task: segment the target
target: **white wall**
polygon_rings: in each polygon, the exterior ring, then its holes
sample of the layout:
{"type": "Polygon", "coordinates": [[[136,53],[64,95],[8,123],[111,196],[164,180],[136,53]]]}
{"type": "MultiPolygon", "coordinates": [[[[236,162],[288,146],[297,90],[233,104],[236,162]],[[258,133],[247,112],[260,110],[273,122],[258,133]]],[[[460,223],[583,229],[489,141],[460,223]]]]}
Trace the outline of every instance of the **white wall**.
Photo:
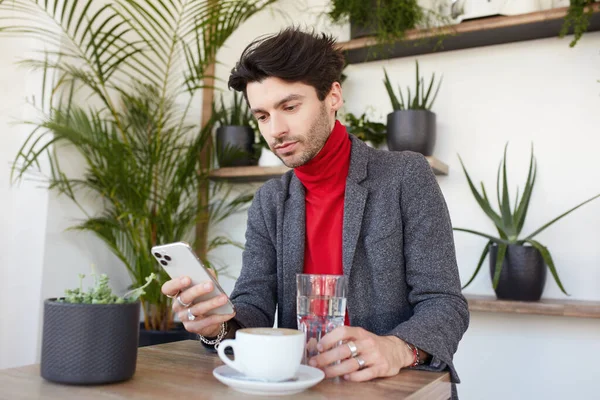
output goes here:
{"type": "MultiPolygon", "coordinates": [[[[130,281],[120,262],[108,251],[100,240],[88,233],[82,233],[66,230],[80,221],[82,214],[69,200],[46,190],[43,176],[29,174],[25,180],[15,185],[11,185],[10,177],[11,167],[17,153],[33,127],[24,125],[22,121],[38,121],[41,115],[38,111],[40,106],[42,79],[42,74],[16,65],[18,61],[35,56],[33,52],[44,48],[44,44],[33,40],[1,37],[0,50],[3,56],[0,60],[0,125],[2,132],[0,139],[0,206],[2,212],[0,230],[0,272],[0,369],[33,363],[39,360],[43,314],[43,299],[65,295],[63,290],[79,286],[79,273],[90,274],[94,264],[96,272],[109,274],[112,288],[117,293],[124,293],[130,281]],[[35,106],[31,104],[35,98],[35,106]]],[[[57,149],[66,172],[75,176],[83,171],[83,163],[71,149],[57,149]]],[[[83,205],[89,210],[98,209],[92,197],[83,200],[83,205]]],[[[49,172],[48,165],[42,162],[42,169],[47,177],[49,172]]],[[[93,281],[89,277],[84,282],[84,286],[91,286],[93,281]]],[[[48,29],[56,28],[49,24],[48,29]]]]}
{"type": "Polygon", "coordinates": [[[34,360],[37,350],[38,321],[42,268],[42,259],[44,250],[45,222],[48,199],[47,193],[36,188],[37,184],[31,181],[25,181],[19,186],[11,186],[10,181],[11,164],[30,128],[14,123],[32,117],[26,105],[26,96],[37,92],[40,85],[39,76],[16,69],[12,63],[37,44],[30,40],[16,40],[9,44],[0,40],[0,52],[3,56],[0,60],[0,110],[0,208],[0,369],[20,363],[24,360],[34,360]]]}
{"type": "MultiPolygon", "coordinates": [[[[434,110],[438,119],[438,140],[434,155],[450,165],[450,176],[439,178],[454,225],[494,232],[472,198],[455,155],[460,153],[475,181],[483,180],[493,193],[496,171],[504,143],[509,140],[509,167],[511,188],[524,181],[530,143],[534,141],[539,171],[529,217],[523,232],[530,232],[571,206],[600,191],[600,171],[593,162],[600,144],[600,83],[600,33],[590,33],[573,50],[568,47],[569,40],[548,39],[435,54],[418,56],[424,75],[434,71],[445,76],[434,110]]],[[[63,231],[78,215],[66,201],[31,187],[9,188],[7,167],[0,173],[0,204],[3,210],[0,237],[5,248],[0,250],[2,278],[0,282],[0,368],[35,362],[42,298],[61,293],[76,277],[76,271],[86,271],[92,262],[113,269],[113,258],[92,238],[63,231]]],[[[463,382],[458,388],[462,399],[544,398],[555,399],[566,397],[592,398],[597,391],[595,359],[600,355],[600,320],[473,313],[470,327],[455,358],[463,382]]],[[[588,204],[538,237],[551,251],[565,286],[574,299],[600,300],[599,203],[588,204]]],[[[347,27],[332,27],[319,14],[326,0],[280,0],[274,12],[252,17],[229,41],[219,55],[222,64],[216,69],[222,85],[242,49],[257,35],[274,32],[291,23],[304,25],[317,20],[317,28],[333,32],[342,40],[347,39],[347,27]]],[[[0,42],[2,53],[0,99],[2,127],[0,161],[5,165],[11,161],[26,132],[6,123],[9,119],[21,119],[23,97],[38,89],[38,81],[12,65],[24,44],[0,42]]],[[[410,58],[348,66],[344,92],[347,111],[358,113],[371,106],[384,118],[391,109],[381,82],[383,65],[394,80],[412,84],[414,59],[410,58]]],[[[462,282],[466,282],[473,270],[484,241],[459,232],[455,236],[462,282]]],[[[218,228],[239,240],[244,241],[245,215],[232,217],[218,228]]],[[[465,293],[493,294],[486,268],[465,293]]],[[[239,253],[223,248],[216,256],[231,266],[230,272],[237,275],[241,260],[239,253]]],[[[550,276],[543,297],[564,298],[550,276]]],[[[113,284],[125,287],[129,280],[121,275],[113,284]]],[[[223,285],[230,291],[234,281],[226,280],[223,285]]]]}

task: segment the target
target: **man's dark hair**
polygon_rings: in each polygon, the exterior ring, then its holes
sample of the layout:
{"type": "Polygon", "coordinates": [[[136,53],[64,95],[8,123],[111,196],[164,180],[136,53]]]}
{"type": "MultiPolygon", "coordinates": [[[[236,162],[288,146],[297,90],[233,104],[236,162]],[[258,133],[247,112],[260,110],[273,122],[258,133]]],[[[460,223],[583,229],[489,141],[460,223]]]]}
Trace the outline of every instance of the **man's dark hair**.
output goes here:
{"type": "Polygon", "coordinates": [[[232,70],[228,83],[229,88],[243,92],[245,97],[247,84],[253,82],[260,82],[269,77],[276,77],[289,82],[302,82],[315,88],[319,100],[323,101],[329,92],[334,82],[340,82],[341,74],[345,61],[342,52],[337,48],[335,39],[330,35],[304,32],[298,28],[293,27],[284,29],[278,33],[257,39],[244,49],[240,59],[232,70]]]}

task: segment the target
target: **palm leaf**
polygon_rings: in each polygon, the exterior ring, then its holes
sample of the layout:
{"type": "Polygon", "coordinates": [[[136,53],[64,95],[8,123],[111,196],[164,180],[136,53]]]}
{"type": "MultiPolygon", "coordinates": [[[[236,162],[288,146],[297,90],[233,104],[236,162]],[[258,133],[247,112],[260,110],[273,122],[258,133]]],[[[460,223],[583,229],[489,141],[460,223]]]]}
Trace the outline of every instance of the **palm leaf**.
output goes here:
{"type": "MultiPolygon", "coordinates": [[[[222,184],[207,185],[208,173],[197,155],[206,150],[210,162],[214,157],[214,149],[210,144],[214,118],[203,128],[186,120],[194,93],[205,86],[206,67],[213,62],[217,51],[242,22],[274,1],[272,0],[230,0],[202,2],[169,0],[115,0],[97,5],[91,1],[37,2],[30,0],[15,0],[13,8],[0,1],[0,19],[4,10],[19,14],[0,30],[1,35],[22,34],[44,39],[49,47],[41,57],[27,59],[23,64],[42,70],[45,76],[57,77],[43,97],[50,97],[43,121],[34,123],[35,127],[17,154],[12,172],[17,181],[38,168],[40,157],[47,155],[50,161],[48,187],[70,198],[87,217],[73,229],[90,231],[97,235],[124,264],[134,281],[141,283],[152,271],[159,276],[159,284],[151,285],[142,299],[145,309],[147,328],[166,329],[171,322],[170,301],[160,294],[160,286],[168,277],[151,256],[152,245],[180,240],[193,241],[196,222],[204,221],[214,224],[245,208],[251,196],[246,194],[230,195],[222,184]],[[56,147],[71,146],[83,158],[85,169],[80,178],[69,177],[63,172],[56,147]],[[94,196],[104,204],[101,213],[89,212],[79,201],[84,196],[94,196]],[[211,188],[209,204],[199,204],[197,193],[206,186],[211,188]],[[183,91],[189,91],[189,98],[183,108],[177,101],[183,91]],[[73,97],[84,90],[86,101],[74,102],[73,97]],[[96,109],[88,104],[101,104],[96,109]]],[[[211,241],[210,250],[223,245],[240,245],[218,236],[211,241]]],[[[235,118],[244,119],[242,98],[237,102],[240,112],[235,118]]]]}

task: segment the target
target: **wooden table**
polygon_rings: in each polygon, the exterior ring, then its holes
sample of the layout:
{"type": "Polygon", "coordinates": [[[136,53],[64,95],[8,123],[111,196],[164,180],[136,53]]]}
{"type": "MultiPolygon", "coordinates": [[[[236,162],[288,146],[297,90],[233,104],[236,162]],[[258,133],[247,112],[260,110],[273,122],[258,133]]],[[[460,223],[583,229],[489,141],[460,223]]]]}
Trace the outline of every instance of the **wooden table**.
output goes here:
{"type": "MultiPolygon", "coordinates": [[[[237,392],[216,380],[212,374],[213,369],[223,364],[217,355],[205,350],[199,342],[191,340],[139,348],[136,373],[132,379],[123,383],[95,386],[71,386],[52,383],[41,378],[38,364],[17,368],[0,370],[0,399],[13,400],[54,399],[59,400],[84,399],[88,400],[101,399],[158,399],[162,400],[177,399],[191,400],[204,399],[224,400],[229,399],[257,399],[261,397],[237,392]]],[[[355,383],[342,380],[326,379],[315,386],[298,394],[285,397],[291,399],[347,399],[358,398],[371,400],[376,398],[387,399],[410,399],[445,400],[450,398],[451,387],[449,374],[410,370],[404,370],[395,377],[380,379],[369,382],[355,383]]]]}

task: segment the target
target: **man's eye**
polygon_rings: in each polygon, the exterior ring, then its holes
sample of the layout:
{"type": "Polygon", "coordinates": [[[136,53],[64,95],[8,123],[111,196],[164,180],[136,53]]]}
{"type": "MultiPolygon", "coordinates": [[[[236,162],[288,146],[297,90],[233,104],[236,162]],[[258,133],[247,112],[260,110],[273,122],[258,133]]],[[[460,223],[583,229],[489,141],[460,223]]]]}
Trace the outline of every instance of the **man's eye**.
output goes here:
{"type": "Polygon", "coordinates": [[[258,116],[257,119],[259,122],[262,122],[266,120],[266,116],[262,115],[260,116],[258,116]]]}
{"type": "Polygon", "coordinates": [[[294,106],[289,106],[285,107],[285,110],[288,111],[292,111],[296,108],[295,104],[294,106]]]}

